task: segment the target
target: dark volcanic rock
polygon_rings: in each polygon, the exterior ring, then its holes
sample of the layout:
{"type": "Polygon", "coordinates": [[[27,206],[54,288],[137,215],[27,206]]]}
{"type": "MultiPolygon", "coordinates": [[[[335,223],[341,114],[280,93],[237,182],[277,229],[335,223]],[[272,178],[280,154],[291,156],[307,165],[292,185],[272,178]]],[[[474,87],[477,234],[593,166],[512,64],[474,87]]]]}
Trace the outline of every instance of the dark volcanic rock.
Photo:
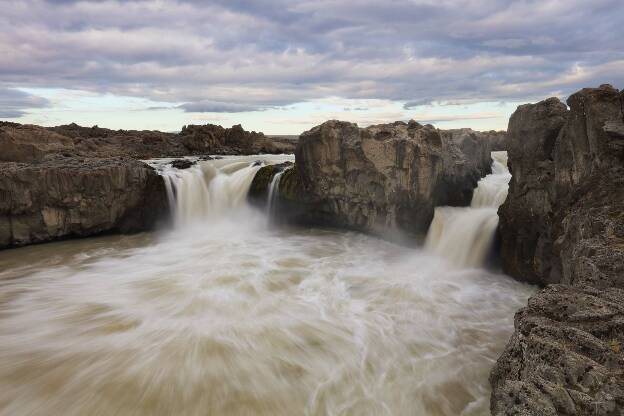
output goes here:
{"type": "Polygon", "coordinates": [[[254,205],[261,207],[265,206],[267,202],[269,186],[275,175],[280,172],[293,166],[293,162],[285,162],[278,164],[265,166],[258,170],[252,182],[247,196],[249,201],[254,205]]]}
{"type": "Polygon", "coordinates": [[[0,163],[0,247],[17,246],[63,238],[86,236],[107,232],[134,232],[150,229],[167,214],[167,199],[163,180],[152,168],[142,162],[126,159],[94,159],[56,158],[37,163],[0,163]]]}
{"type": "Polygon", "coordinates": [[[507,131],[497,131],[493,130],[489,131],[476,131],[469,128],[463,128],[461,129],[457,129],[441,130],[441,134],[448,134],[454,137],[465,135],[471,135],[477,140],[482,140],[488,142],[490,151],[507,151],[507,131]]]}
{"type": "Polygon", "coordinates": [[[567,107],[554,97],[536,104],[521,105],[512,115],[509,122],[508,164],[512,175],[507,199],[499,211],[502,238],[501,255],[504,260],[504,270],[509,274],[520,279],[535,283],[541,282],[546,283],[551,267],[552,240],[551,195],[553,186],[554,164],[553,152],[556,139],[567,119],[567,107]]]}
{"type": "Polygon", "coordinates": [[[425,233],[433,216],[434,207],[438,205],[468,205],[474,188],[479,179],[489,172],[491,163],[488,144],[470,135],[442,134],[430,125],[423,126],[413,121],[372,126],[362,129],[355,124],[333,120],[324,123],[301,135],[297,144],[295,169],[285,173],[281,180],[280,196],[296,214],[290,213],[300,223],[328,225],[377,233],[395,230],[419,236],[425,233]]]}
{"type": "Polygon", "coordinates": [[[555,98],[533,105],[521,106],[511,118],[509,126],[509,164],[513,175],[507,200],[500,210],[501,253],[504,270],[518,279],[540,284],[556,283],[539,292],[529,300],[529,306],[518,313],[515,322],[516,331],[492,372],[490,380],[493,388],[491,406],[493,415],[624,415],[624,358],[621,350],[624,338],[624,137],[621,133],[624,122],[624,95],[607,85],[594,89],[584,89],[568,98],[569,111],[555,98]]]}
{"type": "Polygon", "coordinates": [[[194,126],[185,126],[180,134],[152,131],[112,130],[95,126],[89,128],[73,124],[47,128],[31,125],[22,125],[14,123],[1,123],[0,128],[0,161],[30,162],[43,160],[47,155],[55,155],[106,158],[111,157],[129,157],[137,159],[144,159],[164,157],[176,157],[188,155],[203,155],[212,153],[225,154],[288,153],[294,152],[294,142],[270,138],[261,133],[245,131],[240,125],[227,129],[217,125],[194,126]]]}
{"type": "Polygon", "coordinates": [[[624,408],[624,290],[616,288],[602,289],[561,285],[551,285],[531,298],[527,307],[517,313],[515,319],[516,330],[490,376],[493,389],[491,407],[493,415],[529,415],[533,416],[554,415],[621,415],[624,408]]]}
{"type": "Polygon", "coordinates": [[[187,169],[196,164],[197,162],[185,159],[178,159],[171,162],[171,166],[174,168],[179,169],[187,169]]]}
{"type": "Polygon", "coordinates": [[[261,133],[245,131],[241,125],[236,125],[231,128],[224,128],[217,125],[208,124],[206,125],[192,125],[184,126],[179,136],[181,141],[186,147],[194,152],[221,154],[246,154],[275,153],[292,153],[294,150],[294,143],[268,137],[261,133]]]}
{"type": "Polygon", "coordinates": [[[598,287],[624,286],[624,138],[614,132],[624,119],[622,111],[622,95],[612,87],[604,86],[597,89],[585,89],[568,98],[569,112],[555,97],[534,105],[520,106],[510,119],[509,128],[510,141],[509,164],[513,175],[507,200],[499,211],[502,242],[501,252],[504,270],[515,278],[541,284],[554,283],[576,284],[583,283],[598,287]]]}

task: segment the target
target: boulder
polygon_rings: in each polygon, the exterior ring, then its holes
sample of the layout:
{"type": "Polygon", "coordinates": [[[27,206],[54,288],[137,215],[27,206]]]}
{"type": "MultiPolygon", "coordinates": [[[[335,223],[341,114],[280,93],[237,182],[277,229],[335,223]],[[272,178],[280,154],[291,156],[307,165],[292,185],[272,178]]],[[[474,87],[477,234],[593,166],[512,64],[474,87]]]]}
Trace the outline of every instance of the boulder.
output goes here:
{"type": "Polygon", "coordinates": [[[171,166],[174,168],[184,170],[182,169],[187,169],[196,164],[198,162],[185,159],[176,159],[171,162],[171,166]]]}
{"type": "Polygon", "coordinates": [[[0,163],[0,248],[23,245],[71,237],[83,237],[108,232],[136,232],[150,229],[167,216],[167,198],[163,180],[154,169],[139,161],[117,158],[106,159],[50,158],[38,163],[0,163]]]}
{"type": "Polygon", "coordinates": [[[296,160],[295,167],[282,176],[280,190],[280,201],[288,207],[283,210],[298,223],[334,226],[379,234],[393,231],[420,236],[425,233],[433,216],[434,207],[440,205],[469,205],[474,187],[480,178],[490,172],[491,164],[489,145],[470,134],[456,135],[442,133],[431,125],[423,126],[413,121],[378,125],[362,128],[352,123],[333,120],[324,123],[302,134],[299,139],[295,153],[296,160]]]}

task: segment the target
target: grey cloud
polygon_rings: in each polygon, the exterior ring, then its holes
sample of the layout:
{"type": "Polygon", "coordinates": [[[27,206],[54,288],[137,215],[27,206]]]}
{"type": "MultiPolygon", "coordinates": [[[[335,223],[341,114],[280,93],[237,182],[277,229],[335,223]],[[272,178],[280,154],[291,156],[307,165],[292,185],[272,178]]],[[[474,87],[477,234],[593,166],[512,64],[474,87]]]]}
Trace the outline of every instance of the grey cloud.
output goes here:
{"type": "Polygon", "coordinates": [[[35,96],[19,90],[0,87],[0,118],[6,119],[13,118],[18,118],[24,115],[27,109],[47,107],[50,103],[44,98],[35,96]]]}
{"type": "Polygon", "coordinates": [[[8,86],[72,88],[150,98],[161,102],[186,103],[180,109],[195,112],[229,112],[252,111],[333,96],[345,98],[378,98],[405,102],[405,109],[433,101],[466,101],[531,100],[555,94],[565,95],[580,87],[603,83],[624,84],[624,52],[622,48],[624,4],[621,0],[518,1],[506,0],[400,0],[389,2],[374,0],[269,0],[261,2],[245,0],[200,1],[196,0],[128,1],[61,1],[27,0],[4,5],[0,21],[0,77],[8,86]]]}
{"type": "Polygon", "coordinates": [[[421,106],[428,105],[432,103],[432,100],[433,99],[429,98],[427,99],[415,100],[404,103],[403,108],[407,110],[409,110],[415,107],[421,106]]]}
{"type": "Polygon", "coordinates": [[[177,107],[182,109],[186,112],[211,113],[226,113],[249,112],[266,110],[266,108],[250,105],[243,104],[212,101],[197,101],[199,102],[186,103],[177,107]]]}

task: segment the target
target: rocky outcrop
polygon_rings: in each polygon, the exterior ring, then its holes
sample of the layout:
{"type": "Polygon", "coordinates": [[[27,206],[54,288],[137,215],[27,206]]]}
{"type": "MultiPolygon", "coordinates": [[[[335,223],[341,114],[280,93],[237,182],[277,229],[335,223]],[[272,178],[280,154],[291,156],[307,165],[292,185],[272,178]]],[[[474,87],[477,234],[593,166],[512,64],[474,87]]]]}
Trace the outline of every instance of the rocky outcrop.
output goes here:
{"type": "Polygon", "coordinates": [[[491,151],[507,151],[507,131],[497,131],[493,130],[487,131],[476,131],[469,128],[463,128],[461,129],[440,130],[442,134],[449,134],[453,136],[468,135],[472,135],[477,140],[488,142],[491,151]]]}
{"type": "Polygon", "coordinates": [[[617,132],[624,122],[622,94],[609,85],[596,89],[585,89],[568,98],[569,111],[555,97],[534,105],[520,106],[510,119],[509,128],[510,141],[509,166],[512,173],[508,198],[499,211],[502,242],[501,253],[505,272],[519,279],[541,284],[555,283],[576,284],[587,284],[598,287],[624,286],[624,136],[617,132]]]}
{"type": "Polygon", "coordinates": [[[531,298],[527,307],[517,313],[515,319],[515,332],[491,374],[492,388],[491,409],[493,415],[533,415],[537,416],[562,415],[621,415],[624,410],[624,290],[617,288],[597,289],[586,286],[551,285],[531,298]]]}
{"type": "Polygon", "coordinates": [[[477,181],[489,172],[491,163],[489,145],[470,134],[445,134],[429,125],[424,126],[412,121],[408,123],[400,122],[360,128],[355,124],[333,120],[311,129],[300,136],[295,153],[296,161],[295,168],[282,176],[280,184],[280,203],[289,205],[287,211],[297,222],[335,226],[380,234],[392,230],[414,235],[424,235],[430,223],[435,205],[468,205],[477,181]]]}
{"type": "Polygon", "coordinates": [[[513,175],[507,200],[500,210],[501,253],[504,270],[515,278],[543,285],[552,284],[530,298],[528,307],[516,314],[514,334],[491,374],[490,380],[493,388],[491,407],[493,415],[619,415],[624,413],[624,275],[624,95],[610,86],[604,85],[599,88],[581,90],[568,98],[569,110],[555,97],[533,105],[521,106],[511,117],[509,125],[509,166],[513,175]]]}
{"type": "Polygon", "coordinates": [[[231,128],[224,128],[217,125],[208,124],[206,125],[192,125],[184,126],[179,135],[181,141],[186,147],[194,152],[217,154],[231,154],[292,153],[294,150],[294,143],[287,141],[273,139],[255,131],[249,132],[245,131],[241,125],[236,125],[231,128]]]}
{"type": "Polygon", "coordinates": [[[108,232],[133,232],[151,229],[157,222],[165,217],[167,209],[167,199],[163,180],[151,167],[139,161],[124,159],[85,159],[60,157],[29,164],[12,162],[0,163],[0,248],[29,244],[64,238],[88,236],[108,232]]]}
{"type": "MultiPolygon", "coordinates": [[[[95,126],[90,128],[72,124],[49,128],[0,121],[0,248],[15,246],[77,236],[85,236],[108,232],[130,232],[151,229],[167,210],[164,181],[152,168],[134,159],[146,159],[158,157],[172,157],[196,154],[202,159],[208,158],[207,153],[230,154],[281,153],[294,151],[294,142],[269,138],[260,133],[246,131],[239,125],[228,129],[213,125],[185,127],[180,134],[149,131],[111,130],[95,126]]],[[[195,162],[184,159],[172,160],[172,165],[181,169],[189,167],[195,162]]]]}
{"type": "Polygon", "coordinates": [[[32,125],[22,125],[15,123],[0,123],[0,161],[14,161],[21,162],[40,161],[49,155],[55,155],[104,158],[111,157],[128,157],[138,159],[145,159],[161,157],[177,157],[187,155],[226,154],[289,153],[294,152],[294,141],[268,137],[261,133],[247,132],[239,125],[227,128],[215,125],[185,126],[179,134],[154,131],[112,130],[95,126],[90,128],[72,124],[48,128],[32,125]]]}

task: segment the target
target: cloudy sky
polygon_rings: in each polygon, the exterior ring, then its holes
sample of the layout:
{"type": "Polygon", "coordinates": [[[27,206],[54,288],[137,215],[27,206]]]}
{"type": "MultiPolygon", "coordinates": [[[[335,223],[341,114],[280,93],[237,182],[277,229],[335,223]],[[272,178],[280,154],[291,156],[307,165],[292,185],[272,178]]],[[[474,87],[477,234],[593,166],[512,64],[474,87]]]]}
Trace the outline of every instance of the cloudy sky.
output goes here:
{"type": "Polygon", "coordinates": [[[611,83],[624,88],[624,0],[213,0],[99,1],[37,0],[15,1],[0,0],[0,119],[53,126],[71,122],[115,128],[144,128],[175,131],[185,124],[215,123],[227,126],[241,122],[245,128],[276,134],[296,134],[330,118],[349,120],[361,125],[412,118],[444,128],[467,126],[479,129],[505,129],[508,117],[518,104],[557,95],[563,98],[580,87],[611,83]]]}

